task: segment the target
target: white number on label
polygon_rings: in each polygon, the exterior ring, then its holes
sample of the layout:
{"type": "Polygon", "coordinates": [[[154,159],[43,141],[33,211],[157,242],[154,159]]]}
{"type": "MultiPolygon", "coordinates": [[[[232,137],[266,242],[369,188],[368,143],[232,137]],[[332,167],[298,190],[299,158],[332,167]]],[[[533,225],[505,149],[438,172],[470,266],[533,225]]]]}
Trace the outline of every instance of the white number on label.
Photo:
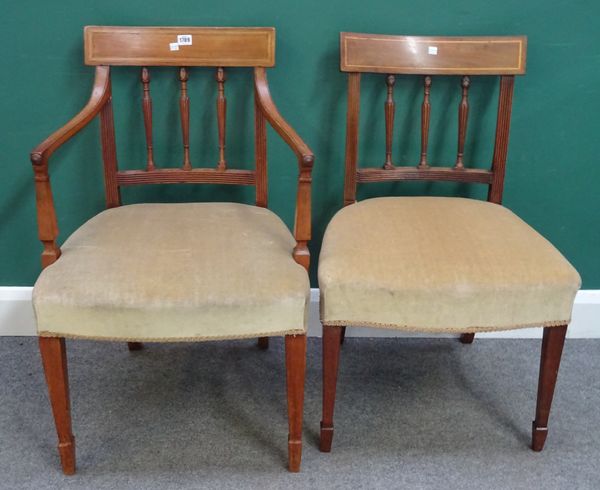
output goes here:
{"type": "Polygon", "coordinates": [[[177,38],[177,43],[180,45],[192,45],[192,35],[182,34],[184,35],[178,35],[177,38]]]}

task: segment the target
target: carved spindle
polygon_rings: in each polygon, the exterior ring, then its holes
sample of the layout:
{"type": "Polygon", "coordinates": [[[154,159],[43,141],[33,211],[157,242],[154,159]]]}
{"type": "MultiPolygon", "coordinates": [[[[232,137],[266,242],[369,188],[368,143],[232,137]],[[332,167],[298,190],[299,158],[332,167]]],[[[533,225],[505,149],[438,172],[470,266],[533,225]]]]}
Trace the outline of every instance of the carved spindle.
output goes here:
{"type": "Polygon", "coordinates": [[[217,69],[216,78],[218,86],[217,108],[218,124],[219,148],[219,159],[217,167],[217,170],[226,170],[227,164],[225,158],[226,120],[226,106],[227,104],[224,92],[224,86],[226,79],[224,69],[220,67],[217,69]]]}
{"type": "Polygon", "coordinates": [[[392,140],[395,111],[395,103],[393,97],[393,89],[395,82],[395,75],[388,75],[386,78],[387,92],[387,96],[385,104],[385,114],[386,136],[386,159],[383,168],[386,169],[390,169],[394,168],[392,161],[392,140]]]}
{"type": "Polygon", "coordinates": [[[155,169],[155,165],[153,159],[153,148],[152,125],[152,100],[150,94],[150,75],[147,67],[142,67],[141,75],[141,79],[143,87],[143,108],[145,132],[146,137],[147,155],[147,170],[151,171],[155,169]]]}
{"type": "Polygon", "coordinates": [[[187,90],[188,73],[186,68],[182,67],[180,70],[179,76],[181,84],[180,107],[184,152],[184,157],[183,170],[191,170],[191,165],[189,151],[189,100],[187,90]]]}
{"type": "Polygon", "coordinates": [[[432,81],[431,76],[425,76],[424,81],[424,94],[421,112],[421,152],[420,161],[417,168],[428,168],[427,155],[430,119],[430,92],[432,81]]]}
{"type": "Polygon", "coordinates": [[[464,147],[466,136],[468,113],[469,109],[468,96],[468,92],[470,84],[470,79],[468,76],[464,76],[461,83],[462,87],[462,96],[459,108],[459,120],[458,143],[458,147],[457,158],[455,166],[456,169],[464,169],[464,164],[463,158],[464,152],[464,147]]]}

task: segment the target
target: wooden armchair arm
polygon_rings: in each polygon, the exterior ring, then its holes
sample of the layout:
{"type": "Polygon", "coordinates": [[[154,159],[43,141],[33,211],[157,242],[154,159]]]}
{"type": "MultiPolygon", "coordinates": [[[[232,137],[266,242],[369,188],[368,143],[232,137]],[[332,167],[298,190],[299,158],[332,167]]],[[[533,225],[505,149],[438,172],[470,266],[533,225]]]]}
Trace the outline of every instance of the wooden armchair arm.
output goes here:
{"type": "Polygon", "coordinates": [[[255,86],[257,93],[259,103],[263,113],[268,121],[295,153],[299,159],[300,168],[306,160],[306,165],[311,165],[314,159],[314,155],[311,150],[304,142],[296,132],[280,114],[271,96],[267,81],[266,70],[262,67],[255,68],[255,86]]]}
{"type": "Polygon", "coordinates": [[[90,98],[85,107],[72,119],[68,123],[52,134],[36,147],[30,154],[35,176],[36,204],[38,220],[38,231],[39,237],[44,247],[42,254],[42,267],[46,267],[56,261],[60,255],[60,249],[56,243],[56,239],[58,235],[58,228],[48,170],[48,159],[54,151],[76,134],[92,120],[100,111],[111,96],[109,66],[97,66],[94,84],[90,98]]]}
{"type": "Polygon", "coordinates": [[[110,79],[108,66],[97,66],[96,69],[95,79],[91,95],[85,107],[65,125],[53,133],[31,151],[31,160],[34,165],[43,165],[55,150],[77,133],[91,121],[100,111],[106,102],[110,97],[110,79]]]}
{"type": "Polygon", "coordinates": [[[307,244],[311,237],[311,197],[312,169],[314,161],[314,154],[295,131],[280,114],[271,96],[267,81],[265,69],[260,66],[254,69],[255,79],[255,88],[257,104],[267,120],[298,157],[299,175],[294,230],[294,234],[297,244],[294,250],[294,259],[308,270],[310,257],[307,244]]]}

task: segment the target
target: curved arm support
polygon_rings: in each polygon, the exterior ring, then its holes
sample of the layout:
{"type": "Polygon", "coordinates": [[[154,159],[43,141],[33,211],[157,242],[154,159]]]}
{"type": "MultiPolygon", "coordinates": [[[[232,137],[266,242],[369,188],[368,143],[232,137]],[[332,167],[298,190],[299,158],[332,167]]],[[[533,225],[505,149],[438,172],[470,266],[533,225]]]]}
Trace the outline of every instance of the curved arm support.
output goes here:
{"type": "Polygon", "coordinates": [[[53,133],[41,143],[33,149],[30,156],[33,165],[43,165],[55,150],[76,134],[92,120],[100,111],[111,95],[110,80],[110,72],[108,66],[97,66],[92,93],[85,107],[65,125],[53,133]]]}
{"type": "Polygon", "coordinates": [[[258,106],[269,123],[294,152],[298,159],[299,173],[296,206],[294,233],[297,244],[294,250],[293,254],[295,261],[308,269],[310,258],[308,243],[311,237],[311,194],[312,172],[314,160],[314,154],[290,125],[280,114],[271,96],[267,81],[266,72],[262,66],[254,69],[255,89],[255,94],[258,106]]]}
{"type": "Polygon", "coordinates": [[[108,66],[97,66],[94,84],[90,98],[85,107],[72,119],[66,124],[47,138],[34,149],[30,155],[35,177],[36,203],[38,222],[38,235],[43,245],[42,260],[43,269],[57,260],[60,255],[60,249],[56,243],[56,239],[58,235],[58,229],[56,215],[48,171],[48,161],[53,152],[76,134],[96,116],[111,97],[110,74],[108,66]]]}

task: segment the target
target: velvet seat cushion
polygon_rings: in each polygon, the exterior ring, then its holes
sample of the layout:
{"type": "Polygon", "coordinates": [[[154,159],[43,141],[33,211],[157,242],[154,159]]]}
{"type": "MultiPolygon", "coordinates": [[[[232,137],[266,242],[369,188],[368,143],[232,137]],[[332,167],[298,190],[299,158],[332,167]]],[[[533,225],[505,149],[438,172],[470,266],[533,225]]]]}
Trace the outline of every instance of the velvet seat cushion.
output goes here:
{"type": "Polygon", "coordinates": [[[307,273],[292,257],[295,240],[281,219],[267,209],[235,203],[187,203],[183,204],[149,204],[129,205],[106,210],[85,223],[63,244],[61,257],[43,271],[34,287],[33,300],[39,335],[118,340],[175,341],[237,338],[305,333],[310,286],[307,273]]]}
{"type": "Polygon", "coordinates": [[[567,260],[543,237],[508,209],[497,204],[471,199],[436,197],[390,197],[369,199],[345,207],[334,216],[326,231],[320,256],[318,277],[321,294],[321,320],[326,325],[370,326],[432,332],[473,332],[537,326],[554,326],[569,323],[575,295],[580,286],[580,276],[567,260]]]}

